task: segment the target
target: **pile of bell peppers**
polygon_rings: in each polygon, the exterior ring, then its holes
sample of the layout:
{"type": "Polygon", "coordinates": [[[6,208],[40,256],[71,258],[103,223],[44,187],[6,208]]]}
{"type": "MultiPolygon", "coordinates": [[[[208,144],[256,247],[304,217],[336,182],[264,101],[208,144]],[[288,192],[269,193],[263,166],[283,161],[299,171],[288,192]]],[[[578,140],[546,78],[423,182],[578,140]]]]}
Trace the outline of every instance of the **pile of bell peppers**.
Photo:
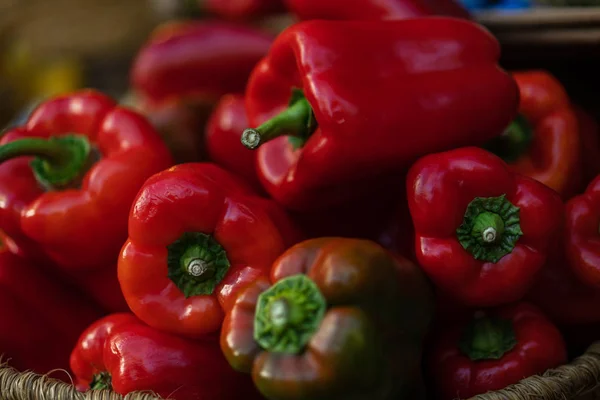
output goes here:
{"type": "Polygon", "coordinates": [[[0,136],[0,349],[11,367],[42,373],[63,369],[71,376],[55,375],[82,391],[109,390],[122,394],[143,391],[174,400],[266,399],[270,400],[331,399],[464,399],[507,386],[567,362],[600,336],[600,130],[593,116],[574,102],[558,79],[545,70],[507,71],[500,66],[501,45],[454,0],[363,0],[350,3],[333,0],[208,0],[190,3],[202,18],[169,21],[157,26],[132,60],[129,92],[119,101],[93,88],[49,97],[0,136]],[[267,29],[271,17],[283,13],[293,16],[293,23],[281,30],[267,29]]]}

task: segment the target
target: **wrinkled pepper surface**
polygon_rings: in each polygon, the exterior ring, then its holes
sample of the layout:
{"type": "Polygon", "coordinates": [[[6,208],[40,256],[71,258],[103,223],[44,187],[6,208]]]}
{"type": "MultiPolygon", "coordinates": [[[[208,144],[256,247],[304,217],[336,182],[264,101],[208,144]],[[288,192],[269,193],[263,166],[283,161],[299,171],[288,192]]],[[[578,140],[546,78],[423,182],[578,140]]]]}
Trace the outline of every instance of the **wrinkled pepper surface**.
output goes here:
{"type": "Polygon", "coordinates": [[[234,371],[227,363],[220,351],[217,338],[200,341],[193,341],[161,332],[147,326],[130,314],[113,314],[99,320],[87,328],[81,336],[71,355],[71,365],[78,379],[78,389],[82,391],[89,389],[109,389],[123,395],[136,391],[151,391],[161,397],[176,400],[200,399],[205,400],[215,400],[241,398],[261,399],[248,377],[234,371]]]}
{"type": "MultiPolygon", "coordinates": [[[[55,369],[68,369],[69,363],[68,354],[76,342],[79,335],[88,325],[101,315],[100,309],[69,287],[50,276],[41,272],[37,266],[3,248],[0,252],[0,320],[2,324],[0,331],[0,353],[9,365],[21,371],[29,370],[43,374],[55,369]]],[[[65,379],[64,374],[56,374],[56,378],[65,379]]]]}
{"type": "Polygon", "coordinates": [[[248,20],[260,18],[271,14],[285,11],[283,0],[198,0],[201,9],[222,18],[230,20],[248,20]]]}
{"type": "Polygon", "coordinates": [[[211,163],[189,163],[175,166],[148,179],[134,201],[129,219],[129,237],[122,250],[118,266],[118,274],[122,290],[130,308],[145,323],[158,329],[194,338],[219,330],[226,311],[231,305],[234,296],[240,289],[260,276],[267,274],[272,262],[289,246],[296,242],[296,232],[283,210],[272,201],[259,197],[239,178],[211,163]]]}
{"type": "Polygon", "coordinates": [[[600,234],[599,230],[600,222],[600,174],[589,184],[584,194],[574,197],[566,203],[566,217],[565,236],[566,254],[569,266],[583,283],[600,290],[600,234]]]}
{"type": "Polygon", "coordinates": [[[533,305],[526,303],[521,303],[514,305],[506,306],[487,313],[477,312],[469,325],[453,327],[439,334],[433,346],[430,363],[431,372],[440,400],[466,399],[493,390],[498,390],[532,375],[539,374],[565,363],[567,359],[565,344],[559,330],[533,305]]]}
{"type": "Polygon", "coordinates": [[[211,102],[216,101],[221,96],[228,93],[243,93],[249,75],[254,66],[267,52],[273,39],[270,35],[249,27],[232,23],[212,21],[176,21],[163,24],[157,28],[136,56],[131,71],[131,83],[134,90],[152,102],[159,103],[187,98],[201,99],[211,102]]]}
{"type": "Polygon", "coordinates": [[[221,333],[221,349],[234,369],[251,374],[255,385],[264,396],[271,400],[298,399],[387,399],[404,398],[419,399],[423,396],[420,366],[422,341],[433,314],[432,292],[425,277],[415,265],[406,259],[393,256],[374,242],[355,239],[322,238],[305,241],[289,249],[274,263],[269,279],[261,278],[240,292],[232,308],[228,311],[221,333]]]}
{"type": "Polygon", "coordinates": [[[469,19],[471,14],[459,3],[452,0],[354,0],[350,3],[345,0],[285,0],[290,11],[302,20],[320,19],[333,20],[395,20],[439,15],[469,19]]]}
{"type": "Polygon", "coordinates": [[[259,147],[257,157],[258,175],[268,193],[286,207],[302,211],[327,207],[347,201],[358,194],[367,192],[377,176],[406,168],[420,156],[437,151],[484,142],[501,133],[516,114],[518,103],[518,89],[512,78],[498,67],[500,45],[489,33],[474,23],[457,19],[434,17],[401,21],[308,21],[296,24],[279,35],[266,56],[256,67],[250,77],[246,92],[246,108],[250,126],[242,136],[242,142],[249,148],[259,147]]]}
{"type": "Polygon", "coordinates": [[[570,103],[569,98],[564,88],[556,78],[544,71],[527,71],[512,74],[519,86],[520,97],[519,115],[502,134],[487,144],[486,148],[503,158],[514,171],[531,177],[554,189],[566,200],[580,189],[583,183],[581,134],[577,116],[570,103]]]}
{"type": "Polygon", "coordinates": [[[244,106],[245,102],[242,95],[231,94],[223,96],[216,105],[206,127],[205,134],[206,146],[208,151],[209,159],[230,171],[243,177],[256,188],[262,189],[256,173],[255,163],[256,157],[256,153],[251,150],[244,147],[240,141],[241,135],[248,123],[244,106]]]}
{"type": "Polygon", "coordinates": [[[419,263],[436,285],[466,305],[479,307],[500,305],[521,299],[533,283],[536,275],[547,259],[547,253],[554,235],[561,228],[564,213],[562,201],[556,192],[530,178],[510,171],[508,166],[498,157],[480,148],[469,147],[425,156],[413,165],[407,176],[408,203],[415,230],[416,255],[419,263]]]}
{"type": "Polygon", "coordinates": [[[127,218],[131,204],[138,190],[149,176],[171,165],[171,156],[156,132],[142,116],[130,110],[117,106],[113,100],[93,90],[84,90],[49,99],[36,108],[25,125],[9,130],[0,141],[0,206],[0,228],[18,244],[32,242],[40,246],[50,259],[66,270],[77,271],[113,265],[127,236],[127,218]]]}

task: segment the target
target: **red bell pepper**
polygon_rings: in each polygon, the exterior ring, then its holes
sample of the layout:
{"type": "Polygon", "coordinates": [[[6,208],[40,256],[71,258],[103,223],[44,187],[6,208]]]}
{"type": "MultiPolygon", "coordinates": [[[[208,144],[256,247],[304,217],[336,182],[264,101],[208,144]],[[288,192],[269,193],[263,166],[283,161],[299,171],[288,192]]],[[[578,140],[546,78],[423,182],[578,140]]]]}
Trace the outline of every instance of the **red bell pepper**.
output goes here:
{"type": "MultiPolygon", "coordinates": [[[[85,298],[64,284],[41,272],[38,267],[4,249],[0,253],[0,319],[2,323],[0,331],[0,353],[10,365],[20,370],[29,370],[44,374],[54,369],[67,369],[69,365],[68,355],[81,331],[90,323],[101,315],[99,310],[85,298]]],[[[63,378],[60,374],[56,378],[63,378]]]]}
{"type": "Polygon", "coordinates": [[[580,136],[582,147],[582,157],[584,186],[587,186],[600,172],[600,127],[594,117],[580,107],[574,105],[574,110],[577,117],[581,138],[580,136]]]}
{"type": "Polygon", "coordinates": [[[393,20],[414,18],[438,15],[471,19],[470,15],[467,10],[454,0],[354,0],[350,3],[346,0],[285,0],[288,7],[293,14],[302,20],[320,19],[333,20],[393,20]]]}
{"type": "Polygon", "coordinates": [[[155,29],[153,33],[137,55],[131,71],[131,84],[135,91],[155,103],[177,100],[184,98],[204,99],[211,102],[228,93],[243,93],[249,75],[254,66],[267,52],[273,39],[270,35],[252,28],[230,23],[198,21],[181,22],[177,21],[164,24],[155,29]]]}
{"type": "Polygon", "coordinates": [[[464,145],[482,143],[500,133],[516,114],[518,103],[518,90],[512,78],[498,67],[499,44],[489,33],[476,24],[462,20],[436,17],[401,21],[308,21],[294,25],[279,36],[264,59],[255,68],[249,80],[246,95],[246,108],[250,125],[258,128],[245,130],[241,141],[249,148],[260,147],[257,155],[258,175],[268,193],[286,207],[303,211],[332,206],[346,201],[360,193],[368,193],[376,177],[408,168],[419,156],[464,145]]]}
{"type": "Polygon", "coordinates": [[[207,400],[215,400],[241,398],[261,399],[248,377],[234,371],[227,363],[220,351],[218,341],[214,338],[201,341],[192,341],[157,331],[145,325],[130,314],[115,314],[104,318],[91,325],[82,335],[71,356],[72,367],[78,377],[78,389],[110,389],[122,395],[136,391],[151,391],[161,397],[176,400],[198,399],[207,400]]]}
{"type": "Polygon", "coordinates": [[[222,18],[230,20],[247,20],[254,19],[276,13],[283,12],[285,8],[282,0],[198,0],[200,7],[203,11],[208,12],[222,18]]]}
{"type": "Polygon", "coordinates": [[[563,205],[557,193],[535,180],[509,171],[508,166],[498,157],[482,149],[471,147],[425,156],[413,165],[407,177],[408,203],[415,229],[416,254],[420,265],[441,289],[467,305],[481,307],[498,305],[519,300],[524,296],[534,280],[537,273],[546,261],[548,249],[553,236],[562,227],[563,205]]]}
{"type": "Polygon", "coordinates": [[[558,80],[544,70],[513,73],[520,90],[520,114],[505,131],[503,135],[493,139],[487,144],[486,148],[503,158],[515,172],[534,178],[555,190],[567,200],[582,187],[582,153],[580,131],[576,114],[571,106],[569,98],[565,90],[558,80]]]}
{"type": "Polygon", "coordinates": [[[50,258],[65,270],[78,271],[114,265],[121,247],[127,236],[127,217],[132,200],[143,183],[149,176],[171,165],[171,158],[166,147],[149,123],[139,114],[116,105],[110,98],[91,90],[84,90],[50,99],[42,104],[34,111],[25,125],[8,131],[0,141],[0,199],[0,228],[18,244],[32,242],[40,246],[50,258]]]}
{"type": "Polygon", "coordinates": [[[205,134],[206,145],[210,159],[224,168],[243,177],[257,189],[262,189],[256,173],[255,162],[256,153],[244,147],[240,142],[241,135],[243,131],[247,126],[247,120],[244,105],[244,98],[240,95],[224,95],[217,104],[207,124],[205,134]]]}
{"type": "Polygon", "coordinates": [[[566,254],[569,265],[582,282],[592,287],[600,289],[600,235],[599,231],[600,221],[600,174],[589,184],[584,194],[574,197],[566,203],[566,223],[565,232],[566,254]]]}
{"type": "Polygon", "coordinates": [[[129,221],[129,237],[123,248],[118,265],[119,281],[129,307],[144,322],[158,329],[194,338],[219,330],[226,310],[229,308],[235,294],[245,285],[268,272],[271,264],[287,247],[296,241],[294,230],[283,211],[274,202],[256,196],[253,191],[235,176],[211,163],[181,164],[151,177],[143,186],[133,204],[129,221]]]}
{"type": "Polygon", "coordinates": [[[548,369],[559,366],[567,361],[566,347],[559,330],[533,305],[526,303],[519,303],[486,313],[478,311],[468,326],[458,326],[450,328],[438,335],[433,346],[430,362],[431,375],[440,400],[466,399],[493,390],[498,390],[532,375],[543,373],[548,369]]]}

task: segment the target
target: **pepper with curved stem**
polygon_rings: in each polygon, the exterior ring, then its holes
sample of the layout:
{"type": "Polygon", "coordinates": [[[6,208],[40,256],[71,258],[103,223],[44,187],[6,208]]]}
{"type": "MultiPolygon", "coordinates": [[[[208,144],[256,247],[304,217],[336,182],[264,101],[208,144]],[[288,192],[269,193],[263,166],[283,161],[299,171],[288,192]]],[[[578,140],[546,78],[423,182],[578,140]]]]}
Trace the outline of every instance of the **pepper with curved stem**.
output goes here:
{"type": "Polygon", "coordinates": [[[118,277],[127,303],[136,316],[152,327],[192,338],[199,338],[219,330],[225,313],[240,289],[260,276],[266,276],[272,262],[289,246],[297,241],[296,232],[284,211],[272,201],[259,197],[238,177],[211,163],[191,163],[177,165],[148,179],[133,203],[129,220],[129,237],[123,247],[118,264],[118,277]]]}
{"type": "Polygon", "coordinates": [[[226,316],[221,333],[221,348],[230,365],[236,370],[252,374],[255,385],[265,397],[282,400],[298,398],[297,392],[305,398],[340,398],[355,397],[359,392],[365,399],[422,398],[420,364],[422,341],[432,316],[433,302],[431,290],[419,268],[406,259],[393,256],[376,243],[366,240],[335,238],[321,238],[306,241],[290,248],[274,263],[270,274],[271,282],[263,277],[241,291],[226,316]]]}
{"type": "Polygon", "coordinates": [[[443,400],[470,398],[489,391],[502,389],[527,377],[539,374],[565,363],[567,359],[566,345],[557,327],[536,307],[527,303],[519,303],[484,312],[477,311],[470,322],[456,324],[437,332],[433,338],[429,363],[430,372],[436,392],[434,397],[443,400]]]}
{"type": "Polygon", "coordinates": [[[517,301],[524,297],[533,283],[538,272],[546,262],[556,232],[562,230],[563,203],[556,192],[533,179],[511,172],[500,158],[482,148],[468,147],[423,157],[413,165],[408,174],[406,183],[408,203],[415,231],[415,246],[417,261],[441,290],[463,305],[473,307],[490,307],[517,301]]]}

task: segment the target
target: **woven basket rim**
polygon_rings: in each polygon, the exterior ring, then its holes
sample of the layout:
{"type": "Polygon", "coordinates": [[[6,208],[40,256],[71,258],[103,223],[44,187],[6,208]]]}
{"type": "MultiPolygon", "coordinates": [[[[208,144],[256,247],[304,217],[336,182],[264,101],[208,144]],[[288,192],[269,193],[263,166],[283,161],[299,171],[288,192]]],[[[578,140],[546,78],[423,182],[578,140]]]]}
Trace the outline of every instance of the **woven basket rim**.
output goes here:
{"type": "MultiPolygon", "coordinates": [[[[575,400],[581,396],[600,388],[600,341],[591,345],[584,354],[575,359],[570,363],[548,371],[541,375],[532,376],[524,379],[519,382],[504,389],[476,396],[468,400],[529,400],[533,399],[548,400],[575,400]]],[[[0,391],[3,400],[56,399],[65,400],[162,400],[153,393],[143,392],[131,393],[125,396],[106,390],[91,390],[85,393],[77,391],[74,386],[50,377],[30,372],[19,372],[5,362],[0,362],[0,391]]]]}

